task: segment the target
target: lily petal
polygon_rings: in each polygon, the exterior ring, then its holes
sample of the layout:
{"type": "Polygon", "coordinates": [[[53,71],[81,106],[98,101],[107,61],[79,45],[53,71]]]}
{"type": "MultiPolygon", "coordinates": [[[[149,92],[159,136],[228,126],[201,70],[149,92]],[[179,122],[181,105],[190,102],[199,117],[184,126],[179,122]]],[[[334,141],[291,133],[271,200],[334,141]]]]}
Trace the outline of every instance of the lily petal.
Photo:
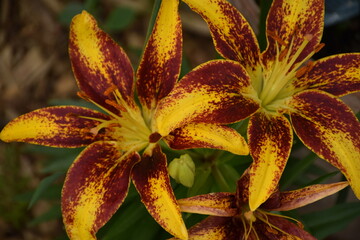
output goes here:
{"type": "Polygon", "coordinates": [[[294,129],[302,142],[320,157],[326,160],[339,169],[346,177],[358,198],[360,197],[360,124],[355,116],[352,112],[343,102],[332,95],[322,91],[312,90],[308,90],[293,96],[289,104],[294,110],[290,115],[294,129]]]}
{"type": "Polygon", "coordinates": [[[162,1],[152,33],[147,44],[137,72],[137,87],[139,98],[143,106],[150,110],[154,109],[158,101],[167,95],[172,89],[179,76],[182,53],[182,32],[180,18],[178,12],[178,0],[168,0],[166,1],[162,1]]]}
{"type": "Polygon", "coordinates": [[[87,145],[95,141],[103,138],[102,134],[96,135],[91,133],[91,129],[97,126],[103,120],[109,120],[108,116],[93,110],[85,108],[73,106],[58,106],[39,109],[20,116],[6,125],[0,134],[0,138],[2,141],[9,142],[16,141],[55,147],[79,147],[87,145]]]}
{"type": "Polygon", "coordinates": [[[218,193],[211,193],[192,197],[178,200],[178,204],[179,204],[182,212],[196,213],[200,214],[218,216],[235,216],[238,211],[235,204],[235,197],[234,193],[220,192],[218,193]]]}
{"type": "Polygon", "coordinates": [[[226,124],[238,121],[247,117],[256,111],[259,107],[257,96],[255,91],[251,86],[249,77],[242,66],[237,62],[226,60],[216,60],[205,63],[199,66],[188,74],[178,83],[170,94],[159,103],[155,116],[155,127],[158,133],[165,136],[175,129],[191,122],[196,122],[222,124],[226,124]]]}
{"type": "Polygon", "coordinates": [[[187,229],[183,221],[181,213],[172,189],[170,183],[169,174],[168,176],[167,168],[166,155],[161,152],[161,149],[158,144],[153,150],[152,155],[144,154],[140,163],[135,166],[132,172],[132,176],[133,182],[138,191],[145,206],[154,219],[167,231],[171,234],[181,239],[188,239],[187,229]]]}
{"type": "Polygon", "coordinates": [[[249,201],[250,210],[254,211],[264,202],[266,201],[275,190],[277,186],[290,154],[292,143],[292,130],[289,122],[283,115],[275,116],[268,116],[262,113],[257,113],[250,118],[248,129],[248,138],[250,153],[253,159],[253,163],[250,168],[249,201]]]}
{"type": "Polygon", "coordinates": [[[355,92],[360,91],[360,53],[349,53],[347,54],[341,54],[328,57],[319,60],[313,63],[313,64],[304,75],[295,80],[293,83],[296,88],[303,89],[315,89],[322,90],[337,96],[342,96],[351,93],[355,92]]]}
{"type": "Polygon", "coordinates": [[[134,107],[133,97],[134,89],[133,79],[134,73],[130,62],[127,56],[121,47],[116,44],[106,33],[99,29],[96,20],[89,14],[85,11],[74,17],[70,26],[69,53],[73,71],[80,89],[92,100],[106,108],[112,110],[117,113],[119,111],[105,102],[106,99],[115,100],[114,96],[110,90],[119,90],[120,96],[128,106],[134,107]]]}
{"type": "Polygon", "coordinates": [[[257,221],[253,223],[255,228],[258,235],[258,239],[290,239],[288,240],[297,239],[315,240],[317,239],[304,230],[299,226],[288,220],[282,217],[267,215],[263,221],[257,221]],[[273,226],[275,227],[269,227],[269,225],[273,226]]]}
{"type": "Polygon", "coordinates": [[[210,216],[204,220],[189,229],[189,240],[238,240],[240,236],[243,236],[244,232],[243,225],[235,226],[233,222],[231,217],[224,217],[210,216]]]}
{"type": "Polygon", "coordinates": [[[116,143],[108,142],[96,142],[85,149],[74,162],[70,168],[67,174],[62,192],[62,206],[63,220],[69,237],[74,240],[91,239],[96,239],[95,233],[107,222],[120,206],[127,194],[129,185],[130,173],[134,164],[140,160],[140,156],[134,152],[127,155],[122,155],[118,149],[116,143]]]}
{"type": "Polygon", "coordinates": [[[250,25],[237,9],[225,0],[183,0],[191,9],[201,15],[208,25],[214,41],[214,44],[217,50],[223,57],[240,62],[250,73],[259,66],[260,49],[254,33],[250,25]]]}
{"type": "Polygon", "coordinates": [[[280,207],[273,209],[268,210],[275,211],[287,211],[299,208],[307,205],[317,201],[321,199],[331,195],[343,189],[348,186],[348,182],[337,182],[339,183],[325,184],[319,184],[313,185],[297,190],[284,192],[280,192],[280,207]]]}
{"type": "Polygon", "coordinates": [[[273,1],[272,5],[269,11],[267,18],[266,26],[268,46],[263,55],[265,65],[267,69],[271,68],[272,63],[275,61],[277,56],[281,55],[282,50],[287,51],[289,55],[288,62],[295,60],[291,65],[301,62],[306,58],[311,56],[320,42],[323,30],[324,6],[324,0],[301,0],[297,1],[289,0],[283,0],[281,1],[273,1]],[[309,42],[303,47],[303,42],[309,42]]]}
{"type": "Polygon", "coordinates": [[[180,150],[184,149],[195,148],[211,148],[224,150],[240,155],[247,155],[249,151],[247,144],[244,138],[235,130],[230,127],[212,124],[198,123],[192,123],[180,128],[176,129],[164,138],[169,146],[174,149],[180,150]]]}

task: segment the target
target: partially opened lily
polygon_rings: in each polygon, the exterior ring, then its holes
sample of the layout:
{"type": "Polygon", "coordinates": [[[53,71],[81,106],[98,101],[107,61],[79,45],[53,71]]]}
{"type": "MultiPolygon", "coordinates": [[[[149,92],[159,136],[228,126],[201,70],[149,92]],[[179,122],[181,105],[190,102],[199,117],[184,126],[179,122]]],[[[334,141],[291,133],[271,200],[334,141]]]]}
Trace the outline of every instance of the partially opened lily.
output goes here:
{"type": "Polygon", "coordinates": [[[319,184],[292,191],[282,192],[277,191],[272,194],[270,198],[255,211],[251,211],[248,204],[249,196],[248,185],[249,187],[249,174],[244,174],[237,183],[237,189],[236,193],[230,193],[224,192],[207,194],[178,200],[182,211],[192,213],[206,214],[210,216],[189,229],[189,240],[237,240],[241,239],[245,240],[249,239],[253,240],[292,239],[315,240],[315,238],[303,229],[302,224],[294,219],[270,211],[286,211],[296,209],[314,202],[333,194],[348,186],[348,182],[342,182],[330,184],[319,184]],[[297,221],[296,225],[293,221],[297,221]]]}
{"type": "MultiPolygon", "coordinates": [[[[94,18],[85,11],[73,18],[70,29],[69,53],[74,73],[80,90],[79,96],[101,108],[105,113],[77,106],[58,106],[39,109],[19,117],[9,123],[2,131],[0,135],[1,140],[8,142],[17,141],[57,147],[76,147],[87,146],[73,163],[67,174],[62,193],[62,213],[67,232],[71,239],[95,239],[97,231],[107,222],[120,206],[127,194],[131,178],[150,214],[168,232],[181,239],[187,239],[187,231],[171,187],[168,173],[166,156],[162,152],[158,141],[167,135],[160,136],[153,127],[153,120],[158,102],[170,92],[176,83],[180,70],[182,46],[182,33],[177,0],[167,0],[162,2],[152,33],[147,44],[136,75],[137,91],[141,107],[134,100],[134,72],[128,58],[122,49],[106,33],[99,29],[94,18]]],[[[218,148],[238,154],[248,154],[248,148],[244,139],[233,129],[224,126],[190,123],[186,125],[177,124],[168,140],[179,138],[176,148],[181,149],[196,147],[218,148]]]]}
{"type": "MultiPolygon", "coordinates": [[[[248,128],[248,141],[253,163],[250,169],[250,209],[254,210],[264,202],[275,189],[289,157],[293,139],[293,129],[307,147],[339,169],[346,177],[358,198],[360,198],[360,124],[354,114],[338,97],[360,90],[360,53],[352,53],[336,55],[312,62],[310,58],[323,46],[320,42],[323,29],[324,7],[324,0],[274,0],[267,17],[266,28],[268,47],[261,53],[254,33],[245,19],[227,0],[184,0],[193,10],[200,14],[208,24],[216,49],[227,60],[216,60],[203,64],[181,81],[168,97],[161,102],[158,110],[177,112],[181,102],[189,102],[197,100],[178,121],[198,120],[198,109],[207,107],[210,116],[205,120],[214,123],[231,123],[250,117],[248,128]],[[291,123],[285,115],[290,115],[291,123]]],[[[172,127],[162,120],[158,125],[158,133],[168,132],[172,127]]]]}

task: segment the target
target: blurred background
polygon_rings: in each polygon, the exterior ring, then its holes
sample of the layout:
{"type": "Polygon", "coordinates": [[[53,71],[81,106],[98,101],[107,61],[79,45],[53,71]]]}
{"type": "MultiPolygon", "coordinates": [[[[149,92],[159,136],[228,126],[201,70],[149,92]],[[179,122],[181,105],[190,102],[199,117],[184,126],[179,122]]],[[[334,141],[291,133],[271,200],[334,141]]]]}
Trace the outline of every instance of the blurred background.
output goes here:
{"type": "MultiPolygon", "coordinates": [[[[144,43],[153,5],[153,0],[86,0],[82,1],[66,0],[0,0],[0,130],[12,119],[22,114],[45,106],[64,104],[84,104],[76,98],[77,87],[72,73],[67,50],[69,25],[72,17],[84,8],[95,16],[101,27],[113,37],[125,50],[136,69],[144,43]]],[[[65,172],[80,150],[76,149],[69,150],[45,148],[19,143],[7,144],[0,142],[0,239],[13,240],[35,240],[66,239],[60,212],[60,194],[65,172]]],[[[325,46],[314,58],[319,58],[333,54],[349,52],[360,52],[360,35],[359,0],[327,0],[326,5],[326,26],[323,39],[325,46]]],[[[330,240],[352,240],[359,239],[360,215],[360,205],[349,190],[341,196],[329,198],[304,210],[304,220],[313,218],[308,213],[336,205],[343,206],[317,218],[329,218],[327,222],[313,223],[308,225],[308,229],[333,229],[317,236],[330,240]]],[[[186,72],[201,63],[219,57],[215,51],[206,24],[198,16],[190,11],[185,4],[181,3],[180,8],[184,29],[184,54],[183,71],[186,72]]],[[[137,197],[133,190],[123,209],[126,218],[118,217],[100,232],[100,239],[116,239],[120,236],[129,236],[123,239],[165,239],[157,236],[167,236],[152,222],[144,227],[144,238],[135,229],[139,229],[140,216],[146,216],[144,221],[152,221],[141,205],[134,205],[131,201],[137,197]],[[113,228],[118,228],[114,234],[113,228]]],[[[257,33],[261,32],[262,7],[268,5],[270,0],[257,1],[253,0],[230,0],[234,5],[243,13],[257,33]]],[[[304,167],[303,174],[293,179],[293,185],[300,184],[313,174],[328,175],[335,171],[327,164],[314,158],[313,162],[304,167]]],[[[357,114],[360,109],[360,94],[352,94],[344,99],[357,114]]],[[[292,159],[300,158],[296,154],[310,155],[306,150],[299,148],[292,159]]],[[[341,180],[340,174],[333,174],[336,180],[341,180]]]]}

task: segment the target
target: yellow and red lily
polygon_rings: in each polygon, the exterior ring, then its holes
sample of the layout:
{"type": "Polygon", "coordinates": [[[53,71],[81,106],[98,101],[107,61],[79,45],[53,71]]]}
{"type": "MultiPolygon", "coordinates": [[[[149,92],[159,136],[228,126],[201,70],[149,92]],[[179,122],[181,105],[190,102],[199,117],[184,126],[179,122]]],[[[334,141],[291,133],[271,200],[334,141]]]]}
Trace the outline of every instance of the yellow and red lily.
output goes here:
{"type": "Polygon", "coordinates": [[[348,186],[348,182],[343,182],[328,184],[319,184],[292,191],[280,192],[276,190],[267,201],[262,204],[257,210],[251,211],[249,207],[249,175],[245,174],[238,180],[236,193],[223,192],[206,194],[178,200],[182,211],[185,212],[203,214],[210,216],[189,229],[189,240],[229,240],[242,239],[246,240],[271,239],[300,239],[315,240],[314,237],[303,229],[301,223],[296,224],[289,220],[296,220],[285,216],[273,213],[270,211],[287,211],[299,208],[312,203],[337,192],[348,186]]]}
{"type": "MultiPolygon", "coordinates": [[[[208,108],[208,122],[225,124],[235,122],[250,117],[247,134],[250,151],[253,161],[250,171],[250,209],[254,210],[267,200],[276,187],[287,162],[291,149],[293,138],[293,129],[305,145],[319,156],[338,168],[346,177],[358,198],[360,198],[360,124],[351,110],[338,98],[360,90],[360,53],[350,53],[331,56],[313,62],[309,59],[324,45],[320,43],[323,30],[324,0],[274,0],[267,16],[266,29],[268,46],[265,51],[261,52],[254,33],[249,24],[237,10],[225,0],[183,0],[190,8],[201,15],[208,24],[216,49],[226,60],[216,60],[204,63],[182,80],[169,96],[160,103],[158,112],[167,111],[175,113],[179,108],[179,103],[194,102],[193,107],[187,108],[182,118],[176,118],[178,122],[194,120],[198,119],[198,109],[208,108]],[[290,115],[290,120],[284,114],[290,115]]],[[[172,128],[163,121],[157,124],[159,134],[168,132],[172,128]]]]}
{"type": "MultiPolygon", "coordinates": [[[[154,123],[155,115],[161,118],[167,118],[162,114],[157,112],[156,108],[158,104],[173,88],[179,76],[182,53],[182,35],[181,24],[178,12],[178,0],[162,1],[154,27],[143,54],[136,76],[136,85],[140,106],[136,102],[134,96],[134,71],[126,54],[108,35],[99,28],[94,18],[85,11],[73,18],[70,29],[69,53],[74,74],[80,89],[79,96],[99,107],[104,113],[86,108],[74,106],[58,106],[39,109],[21,116],[10,122],[0,133],[0,139],[7,142],[17,141],[56,147],[78,147],[87,146],[69,168],[62,192],[62,213],[67,232],[71,239],[96,239],[96,233],[111,217],[121,205],[126,197],[131,178],[144,204],[151,215],[168,232],[181,239],[187,239],[188,234],[172,189],[167,169],[167,160],[158,143],[162,138],[177,150],[198,147],[218,148],[237,154],[248,154],[249,150],[245,141],[235,130],[228,127],[187,121],[180,124],[167,122],[172,130],[163,135],[158,134],[154,123]]],[[[176,115],[182,115],[181,109],[176,115]]]]}

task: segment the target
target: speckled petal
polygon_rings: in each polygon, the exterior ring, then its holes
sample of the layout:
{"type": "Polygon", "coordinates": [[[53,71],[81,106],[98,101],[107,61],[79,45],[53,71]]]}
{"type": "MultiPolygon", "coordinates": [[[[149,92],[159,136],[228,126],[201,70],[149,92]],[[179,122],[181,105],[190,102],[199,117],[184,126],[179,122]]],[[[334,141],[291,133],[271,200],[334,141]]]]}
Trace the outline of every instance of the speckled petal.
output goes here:
{"type": "Polygon", "coordinates": [[[351,93],[355,92],[360,91],[360,53],[349,53],[345,54],[341,54],[327,57],[319,60],[315,62],[308,68],[306,73],[300,77],[294,80],[293,84],[295,88],[302,89],[315,89],[322,90],[337,96],[342,96],[351,93]]]}
{"type": "Polygon", "coordinates": [[[266,218],[263,219],[263,221],[258,221],[254,222],[254,227],[259,237],[254,239],[260,239],[271,240],[275,239],[294,240],[315,240],[317,239],[307,232],[300,226],[284,218],[270,215],[266,215],[266,218]],[[278,229],[269,226],[268,224],[270,224],[278,229]],[[277,230],[281,228],[281,231],[277,230]]]}
{"type": "Polygon", "coordinates": [[[266,26],[268,46],[263,55],[264,64],[269,70],[272,66],[273,61],[283,53],[284,55],[288,51],[289,56],[288,63],[295,58],[292,65],[302,61],[316,50],[321,39],[323,30],[324,18],[324,0],[300,0],[296,1],[290,0],[278,0],[273,2],[268,14],[267,19],[266,26]],[[309,41],[303,49],[300,48],[304,41],[309,41]],[[299,49],[301,53],[297,56],[299,49]]]}
{"type": "Polygon", "coordinates": [[[292,143],[292,130],[289,121],[283,116],[271,116],[261,113],[257,113],[250,118],[248,130],[248,141],[251,155],[253,159],[253,163],[250,168],[249,201],[249,206],[252,211],[256,210],[262,203],[266,201],[275,190],[277,186],[290,154],[292,143]]]}
{"type": "Polygon", "coordinates": [[[147,110],[151,110],[155,108],[158,101],[164,97],[170,92],[178,78],[180,72],[180,68],[182,52],[182,32],[180,18],[178,12],[178,0],[168,0],[166,1],[162,1],[154,27],[145,49],[140,65],[137,72],[137,87],[139,98],[142,104],[147,110]]]}
{"type": "Polygon", "coordinates": [[[307,205],[319,200],[336,193],[341,190],[348,186],[348,182],[337,182],[339,183],[325,184],[318,184],[291,191],[280,192],[280,205],[278,208],[270,209],[268,210],[275,211],[287,211],[299,208],[307,205]]]}
{"type": "Polygon", "coordinates": [[[211,193],[178,200],[178,204],[179,204],[182,212],[196,213],[201,214],[217,216],[233,216],[237,214],[237,209],[235,203],[235,196],[233,193],[221,192],[216,193],[211,193]]]}
{"type": "Polygon", "coordinates": [[[238,61],[250,72],[257,68],[259,65],[260,50],[254,33],[249,24],[237,9],[231,5],[227,0],[182,0],[194,11],[201,15],[208,25],[213,38],[216,49],[221,55],[228,59],[238,61]]]}
{"type": "Polygon", "coordinates": [[[104,102],[106,99],[111,100],[115,100],[113,92],[116,88],[120,93],[120,95],[125,102],[121,106],[128,105],[134,107],[135,105],[133,101],[134,86],[133,82],[134,74],[131,64],[127,56],[121,47],[116,44],[108,35],[99,28],[95,19],[88,12],[84,11],[74,17],[70,26],[69,53],[73,71],[80,89],[91,99],[101,105],[117,113],[119,110],[104,102]]]}
{"type": "Polygon", "coordinates": [[[62,192],[62,207],[63,219],[69,238],[73,240],[96,239],[96,233],[111,217],[116,211],[122,203],[127,194],[129,185],[130,173],[134,164],[140,160],[140,156],[134,152],[124,156],[117,147],[116,143],[106,142],[96,142],[85,149],[74,162],[70,168],[67,174],[62,192]]]}
{"type": "Polygon", "coordinates": [[[73,106],[58,106],[39,109],[29,113],[20,116],[6,125],[0,134],[0,138],[2,141],[9,142],[16,141],[55,147],[81,147],[89,144],[104,137],[100,134],[96,135],[90,132],[92,128],[96,127],[101,121],[110,119],[109,117],[99,112],[85,108],[73,106]],[[89,117],[97,120],[86,119],[81,117],[89,117]]]}
{"type": "Polygon", "coordinates": [[[186,227],[183,221],[181,213],[172,189],[170,183],[170,181],[167,169],[166,155],[161,152],[160,146],[156,146],[153,150],[152,155],[148,154],[144,154],[140,163],[135,166],[132,173],[133,182],[138,191],[145,206],[154,219],[168,232],[178,238],[186,240],[188,236],[186,227]]]}
{"type": "Polygon", "coordinates": [[[316,153],[317,155],[326,160],[339,169],[346,177],[358,198],[360,198],[360,124],[355,116],[350,109],[343,102],[332,95],[322,91],[312,90],[308,90],[295,95],[289,103],[294,110],[291,114],[291,120],[296,133],[306,146],[316,153]]]}
{"type": "Polygon", "coordinates": [[[209,148],[225,150],[239,155],[247,155],[249,151],[247,144],[244,138],[235,130],[229,127],[220,125],[199,123],[192,123],[180,128],[173,130],[169,135],[164,138],[170,147],[178,150],[196,148],[209,148]]]}
{"type": "Polygon", "coordinates": [[[244,233],[243,225],[235,226],[231,217],[224,217],[210,216],[204,220],[189,229],[189,240],[240,240],[244,233]]]}
{"type": "Polygon", "coordinates": [[[249,77],[242,66],[237,62],[225,60],[215,60],[201,65],[188,74],[178,83],[170,94],[159,103],[155,116],[155,125],[154,129],[163,136],[167,135],[176,128],[183,126],[191,122],[226,124],[238,121],[247,117],[256,111],[259,107],[256,92],[251,86],[249,77]]]}

